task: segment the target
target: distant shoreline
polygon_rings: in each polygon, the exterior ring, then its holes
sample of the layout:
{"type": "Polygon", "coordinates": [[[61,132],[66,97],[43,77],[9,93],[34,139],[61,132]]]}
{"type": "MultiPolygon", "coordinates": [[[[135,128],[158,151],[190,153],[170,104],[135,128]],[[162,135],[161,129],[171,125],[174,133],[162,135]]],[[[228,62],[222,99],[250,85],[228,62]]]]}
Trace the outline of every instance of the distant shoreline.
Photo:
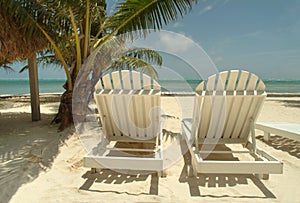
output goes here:
{"type": "MultiPolygon", "coordinates": [[[[269,80],[265,81],[266,89],[267,93],[277,96],[281,94],[289,93],[292,95],[300,93],[300,80],[295,81],[293,80],[289,81],[269,80]]],[[[187,92],[191,93],[195,90],[201,80],[160,80],[159,82],[162,88],[162,92],[187,92]]],[[[1,89],[0,91],[0,95],[10,96],[19,95],[29,94],[30,91],[29,86],[29,81],[21,80],[20,81],[16,80],[0,80],[0,85],[1,89]]],[[[58,80],[39,80],[39,89],[40,93],[49,93],[56,92],[61,93],[65,91],[63,87],[64,81],[58,80]]]]}
{"type": "MultiPolygon", "coordinates": [[[[267,93],[267,97],[300,97],[300,92],[298,93],[267,93]]],[[[194,96],[194,93],[192,92],[162,92],[162,95],[160,96],[194,96]]],[[[22,94],[18,95],[6,94],[2,94],[1,96],[0,94],[0,99],[19,98],[30,98],[30,94],[22,94]]],[[[40,98],[45,98],[54,97],[60,98],[60,96],[64,93],[60,92],[55,92],[53,93],[40,93],[40,98]]]]}

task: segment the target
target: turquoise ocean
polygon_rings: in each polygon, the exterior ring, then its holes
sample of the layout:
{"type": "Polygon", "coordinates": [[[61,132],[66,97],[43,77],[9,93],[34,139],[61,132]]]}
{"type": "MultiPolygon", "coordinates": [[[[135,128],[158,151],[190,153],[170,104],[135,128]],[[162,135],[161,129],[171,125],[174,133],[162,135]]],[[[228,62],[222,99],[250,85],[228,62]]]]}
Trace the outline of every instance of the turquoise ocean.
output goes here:
{"type": "MultiPolygon", "coordinates": [[[[30,90],[29,89],[29,81],[24,79],[0,79],[0,95],[16,95],[29,94],[30,90]]],[[[300,93],[300,80],[264,80],[266,85],[266,89],[267,93],[300,93]]],[[[163,91],[180,92],[192,92],[200,82],[199,80],[189,80],[185,81],[171,80],[161,80],[159,82],[163,88],[163,91]]],[[[47,80],[43,79],[39,81],[39,89],[40,93],[61,93],[64,91],[63,86],[66,80],[59,79],[55,79],[47,80]]]]}

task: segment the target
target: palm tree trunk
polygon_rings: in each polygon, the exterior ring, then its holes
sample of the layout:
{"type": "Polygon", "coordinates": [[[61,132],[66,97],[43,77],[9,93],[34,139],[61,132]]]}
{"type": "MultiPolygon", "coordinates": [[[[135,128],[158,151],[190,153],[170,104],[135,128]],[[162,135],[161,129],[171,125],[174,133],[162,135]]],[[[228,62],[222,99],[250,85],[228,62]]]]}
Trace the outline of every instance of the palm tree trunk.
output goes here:
{"type": "Polygon", "coordinates": [[[64,86],[66,90],[61,97],[60,104],[58,112],[54,118],[51,123],[61,124],[57,130],[61,131],[70,126],[73,125],[74,120],[79,123],[86,121],[86,115],[92,113],[93,110],[89,109],[88,106],[94,91],[94,87],[98,81],[102,72],[98,70],[96,74],[96,72],[90,69],[83,69],[80,74],[79,81],[75,83],[77,76],[73,71],[71,75],[72,81],[72,90],[68,90],[67,81],[64,86]],[[90,78],[89,76],[92,71],[94,77],[90,78]],[[75,87],[76,84],[81,86],[75,87]]]}
{"type": "Polygon", "coordinates": [[[71,74],[72,86],[72,90],[69,90],[67,82],[64,85],[65,91],[62,95],[61,98],[58,112],[54,118],[51,122],[51,124],[56,123],[56,124],[60,124],[58,130],[61,131],[70,126],[73,124],[72,107],[72,102],[74,86],[76,78],[75,74],[71,74]]]}

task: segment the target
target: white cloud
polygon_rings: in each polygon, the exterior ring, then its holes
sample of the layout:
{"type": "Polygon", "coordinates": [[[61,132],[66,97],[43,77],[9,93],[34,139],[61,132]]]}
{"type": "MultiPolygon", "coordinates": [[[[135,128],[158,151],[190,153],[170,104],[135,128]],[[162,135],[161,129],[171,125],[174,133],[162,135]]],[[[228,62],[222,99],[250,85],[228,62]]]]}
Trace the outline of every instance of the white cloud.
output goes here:
{"type": "Polygon", "coordinates": [[[198,14],[201,15],[213,9],[214,8],[210,5],[205,7],[201,10],[200,10],[198,14]]]}
{"type": "Polygon", "coordinates": [[[258,30],[257,31],[246,33],[241,36],[243,38],[255,38],[260,36],[264,33],[262,32],[264,31],[258,30]]]}
{"type": "Polygon", "coordinates": [[[176,22],[171,26],[175,28],[183,27],[184,25],[183,24],[179,22],[176,22]]]}
{"type": "Polygon", "coordinates": [[[177,53],[184,52],[191,48],[193,46],[193,42],[190,40],[184,40],[175,35],[172,35],[172,33],[160,33],[159,40],[159,46],[163,47],[165,51],[166,50],[169,50],[170,52],[177,53]]]}
{"type": "Polygon", "coordinates": [[[211,4],[206,6],[197,13],[200,15],[205,14],[205,13],[214,9],[217,7],[220,7],[224,6],[229,3],[230,0],[225,0],[222,2],[219,1],[221,0],[214,0],[214,1],[212,0],[208,1],[206,0],[202,0],[203,4],[209,4],[207,3],[211,4]]]}
{"type": "Polygon", "coordinates": [[[223,61],[223,57],[219,56],[220,57],[216,57],[213,61],[215,62],[219,62],[223,61]]]}

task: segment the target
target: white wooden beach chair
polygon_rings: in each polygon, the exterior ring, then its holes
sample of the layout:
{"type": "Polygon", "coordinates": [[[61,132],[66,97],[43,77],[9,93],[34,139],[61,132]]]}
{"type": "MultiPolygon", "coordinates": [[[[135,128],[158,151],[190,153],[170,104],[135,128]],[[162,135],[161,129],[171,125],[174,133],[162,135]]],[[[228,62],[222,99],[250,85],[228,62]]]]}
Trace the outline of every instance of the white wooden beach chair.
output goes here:
{"type": "Polygon", "coordinates": [[[300,124],[295,123],[281,122],[258,122],[257,124],[256,122],[255,128],[260,130],[264,131],[264,139],[265,141],[269,141],[270,137],[271,134],[275,134],[284,137],[298,141],[300,141],[300,124]]]}
{"type": "Polygon", "coordinates": [[[160,85],[154,80],[148,76],[139,72],[126,70],[112,72],[106,75],[96,84],[94,96],[99,113],[102,125],[102,129],[105,137],[105,142],[101,143],[88,154],[84,158],[84,166],[94,169],[93,170],[106,168],[114,170],[137,171],[154,171],[161,172],[163,167],[162,160],[163,160],[162,149],[162,136],[160,122],[160,85]]]}
{"type": "Polygon", "coordinates": [[[189,146],[192,157],[192,165],[194,174],[199,173],[246,174],[259,174],[264,175],[263,178],[268,178],[268,174],[274,173],[279,175],[283,170],[283,164],[270,155],[258,148],[256,145],[254,124],[256,120],[266,96],[264,83],[256,75],[243,71],[233,70],[219,73],[208,78],[207,82],[203,82],[198,85],[196,89],[196,94],[194,102],[194,110],[192,119],[184,119],[182,123],[183,134],[189,146]],[[243,148],[236,150],[236,144],[242,144],[243,148]],[[227,148],[230,144],[233,149],[227,148]]]}

